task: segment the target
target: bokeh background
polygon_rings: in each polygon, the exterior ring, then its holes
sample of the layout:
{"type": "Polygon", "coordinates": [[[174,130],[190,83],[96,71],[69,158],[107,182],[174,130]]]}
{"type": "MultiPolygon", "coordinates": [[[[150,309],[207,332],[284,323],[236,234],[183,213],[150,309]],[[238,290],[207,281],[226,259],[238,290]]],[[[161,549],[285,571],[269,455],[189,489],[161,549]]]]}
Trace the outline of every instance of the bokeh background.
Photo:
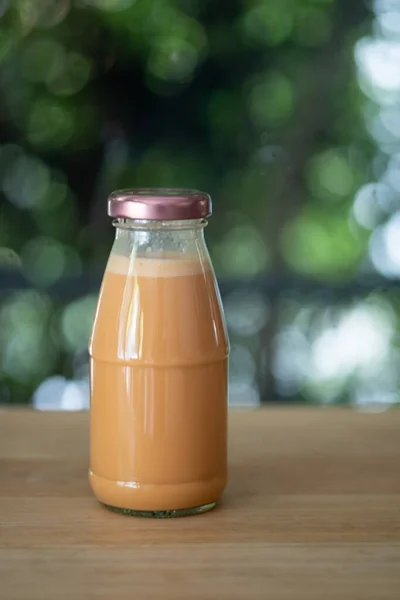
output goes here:
{"type": "Polygon", "coordinates": [[[88,406],[87,342],[100,281],[114,233],[106,213],[106,196],[116,188],[138,186],[194,187],[212,193],[214,213],[206,234],[220,284],[231,338],[230,397],[231,405],[256,405],[261,402],[345,403],[377,409],[399,402],[400,358],[400,0],[232,0],[224,2],[209,0],[0,0],[0,403],[32,403],[39,408],[80,409],[88,406]]]}

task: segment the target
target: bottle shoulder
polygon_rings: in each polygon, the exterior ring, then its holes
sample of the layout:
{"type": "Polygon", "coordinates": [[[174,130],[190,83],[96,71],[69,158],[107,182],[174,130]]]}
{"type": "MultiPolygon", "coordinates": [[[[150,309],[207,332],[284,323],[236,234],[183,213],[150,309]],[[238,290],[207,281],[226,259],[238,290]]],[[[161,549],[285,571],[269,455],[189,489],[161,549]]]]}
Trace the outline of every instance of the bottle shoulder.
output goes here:
{"type": "Polygon", "coordinates": [[[109,264],[102,284],[89,349],[93,357],[106,360],[136,361],[145,364],[195,364],[223,360],[228,355],[229,345],[222,305],[213,269],[200,264],[194,265],[186,259],[181,259],[178,263],[169,259],[163,261],[147,258],[133,264],[128,272],[122,270],[121,260],[109,264]]]}

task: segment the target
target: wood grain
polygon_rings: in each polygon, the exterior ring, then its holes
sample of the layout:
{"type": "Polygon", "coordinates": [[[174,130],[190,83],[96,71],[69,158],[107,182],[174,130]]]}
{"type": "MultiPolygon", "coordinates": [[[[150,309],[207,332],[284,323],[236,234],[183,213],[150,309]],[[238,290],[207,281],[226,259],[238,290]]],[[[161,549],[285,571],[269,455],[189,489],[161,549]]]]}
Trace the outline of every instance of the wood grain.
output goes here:
{"type": "Polygon", "coordinates": [[[116,515],[96,504],[87,483],[88,449],[88,415],[84,413],[39,413],[17,410],[0,412],[0,600],[40,599],[181,600],[235,599],[350,599],[398,600],[400,596],[400,410],[377,414],[363,414],[345,410],[302,408],[260,410],[230,413],[230,482],[221,507],[207,514],[176,520],[144,520],[116,515]]]}

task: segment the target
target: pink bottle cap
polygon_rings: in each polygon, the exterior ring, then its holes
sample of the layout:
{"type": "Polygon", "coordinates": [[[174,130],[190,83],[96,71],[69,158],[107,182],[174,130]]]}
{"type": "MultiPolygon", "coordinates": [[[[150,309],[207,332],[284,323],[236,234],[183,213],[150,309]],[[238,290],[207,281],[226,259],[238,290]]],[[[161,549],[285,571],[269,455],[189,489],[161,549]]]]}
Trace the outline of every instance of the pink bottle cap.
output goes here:
{"type": "Polygon", "coordinates": [[[124,218],[140,220],[186,220],[207,218],[212,212],[212,205],[210,196],[206,193],[195,190],[156,188],[121,189],[111,193],[108,199],[108,215],[115,218],[124,218]]]}

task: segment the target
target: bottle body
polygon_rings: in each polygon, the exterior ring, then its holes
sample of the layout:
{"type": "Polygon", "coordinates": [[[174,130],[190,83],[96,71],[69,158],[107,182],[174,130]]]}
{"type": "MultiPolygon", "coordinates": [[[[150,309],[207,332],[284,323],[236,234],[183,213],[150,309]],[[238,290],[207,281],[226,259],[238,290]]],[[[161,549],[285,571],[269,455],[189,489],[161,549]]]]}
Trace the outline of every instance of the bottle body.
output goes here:
{"type": "Polygon", "coordinates": [[[127,226],[125,221],[117,230],[116,240],[109,259],[102,285],[89,348],[91,365],[91,450],[90,483],[97,498],[106,505],[138,513],[180,511],[211,505],[219,499],[225,486],[227,477],[227,365],[228,343],[220,299],[215,278],[204,241],[201,224],[159,224],[144,225],[132,223],[127,226]]]}

